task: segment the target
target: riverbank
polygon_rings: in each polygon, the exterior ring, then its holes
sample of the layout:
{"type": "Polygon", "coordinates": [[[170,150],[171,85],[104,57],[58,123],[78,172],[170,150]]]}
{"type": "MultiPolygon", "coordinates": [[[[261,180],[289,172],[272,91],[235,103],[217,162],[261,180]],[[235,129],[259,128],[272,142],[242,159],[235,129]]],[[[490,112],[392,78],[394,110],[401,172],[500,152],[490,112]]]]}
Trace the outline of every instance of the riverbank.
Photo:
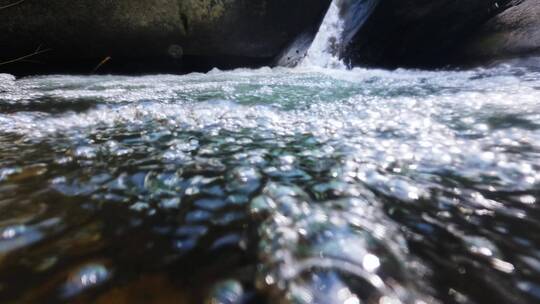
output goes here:
{"type": "MultiPolygon", "coordinates": [[[[0,5],[0,39],[1,61],[0,72],[25,75],[60,73],[83,74],[134,74],[207,72],[213,68],[227,69],[269,66],[279,63],[278,57],[292,44],[289,57],[302,57],[314,37],[331,1],[282,0],[228,1],[157,0],[149,1],[80,1],[75,4],[65,0],[12,2],[8,0],[1,0],[0,5]],[[305,42],[293,44],[299,40],[305,42]]],[[[471,0],[464,4],[446,0],[426,1],[368,1],[344,0],[340,4],[347,40],[341,47],[340,57],[350,65],[392,69],[402,67],[436,68],[488,63],[503,58],[512,58],[537,53],[540,40],[535,21],[537,0],[515,1],[489,1],[471,0]]]]}

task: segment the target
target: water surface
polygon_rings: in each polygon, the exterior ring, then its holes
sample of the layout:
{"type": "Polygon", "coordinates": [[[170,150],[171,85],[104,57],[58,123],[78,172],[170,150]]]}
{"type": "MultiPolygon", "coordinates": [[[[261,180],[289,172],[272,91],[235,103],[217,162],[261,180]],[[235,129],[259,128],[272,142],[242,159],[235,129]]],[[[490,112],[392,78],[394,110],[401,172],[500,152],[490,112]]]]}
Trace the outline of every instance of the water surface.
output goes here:
{"type": "Polygon", "coordinates": [[[76,302],[81,303],[202,303],[403,303],[537,303],[540,299],[540,71],[516,66],[500,66],[492,68],[463,71],[364,70],[340,71],[313,68],[219,71],[181,76],[161,75],[138,77],[102,76],[47,76],[16,79],[0,74],[0,303],[76,302]]]}

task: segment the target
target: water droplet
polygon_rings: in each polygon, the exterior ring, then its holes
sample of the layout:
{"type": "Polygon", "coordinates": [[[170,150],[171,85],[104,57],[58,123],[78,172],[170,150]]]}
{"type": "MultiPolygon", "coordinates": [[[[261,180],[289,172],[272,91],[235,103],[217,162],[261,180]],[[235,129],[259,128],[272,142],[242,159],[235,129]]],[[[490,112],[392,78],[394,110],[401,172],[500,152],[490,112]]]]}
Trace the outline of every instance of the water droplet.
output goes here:
{"type": "Polygon", "coordinates": [[[238,304],[242,303],[242,299],[244,295],[244,289],[242,285],[238,281],[232,280],[227,280],[217,284],[213,287],[209,297],[206,302],[208,304],[238,304]]]}
{"type": "Polygon", "coordinates": [[[96,157],[97,155],[97,151],[94,147],[88,146],[79,146],[81,147],[77,147],[73,152],[73,156],[84,159],[92,159],[96,157]]]}
{"type": "Polygon", "coordinates": [[[72,272],[69,276],[66,283],[63,285],[62,292],[63,297],[69,298],[79,294],[82,292],[100,285],[110,279],[111,273],[106,266],[100,263],[91,263],[81,266],[72,272]]]}
{"type": "Polygon", "coordinates": [[[365,269],[369,272],[373,272],[377,270],[379,268],[380,264],[379,258],[376,256],[372,254],[366,254],[363,259],[362,264],[364,268],[365,269]]]}
{"type": "Polygon", "coordinates": [[[181,198],[170,198],[172,199],[168,199],[162,200],[159,204],[159,206],[164,209],[176,209],[180,207],[181,200],[179,199],[181,198]]]}
{"type": "Polygon", "coordinates": [[[520,201],[524,204],[526,204],[531,205],[536,203],[536,198],[534,196],[530,195],[524,195],[520,197],[520,201]]]}
{"type": "Polygon", "coordinates": [[[43,234],[38,230],[34,227],[22,225],[16,225],[0,228],[0,253],[7,253],[30,245],[35,243],[39,241],[43,238],[43,234]]]}

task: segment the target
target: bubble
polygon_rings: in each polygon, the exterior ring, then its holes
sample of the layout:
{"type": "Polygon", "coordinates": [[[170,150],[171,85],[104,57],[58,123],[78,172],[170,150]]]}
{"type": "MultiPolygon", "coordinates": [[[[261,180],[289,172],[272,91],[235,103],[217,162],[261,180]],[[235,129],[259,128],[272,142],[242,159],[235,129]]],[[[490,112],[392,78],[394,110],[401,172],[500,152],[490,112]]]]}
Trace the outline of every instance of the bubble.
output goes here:
{"type": "Polygon", "coordinates": [[[96,287],[101,285],[111,278],[112,274],[108,268],[104,265],[100,263],[89,263],[79,267],[71,272],[67,280],[64,284],[62,289],[62,293],[63,297],[68,298],[72,297],[88,290],[96,287]]]}
{"type": "Polygon", "coordinates": [[[213,211],[220,209],[226,206],[226,201],[222,199],[201,199],[195,201],[194,205],[198,207],[206,210],[213,211]]]}
{"type": "Polygon", "coordinates": [[[160,202],[159,205],[161,208],[166,209],[176,209],[180,207],[181,200],[179,199],[181,198],[172,198],[170,199],[166,199],[160,202]]]}
{"type": "Polygon", "coordinates": [[[363,258],[362,265],[368,272],[373,272],[379,268],[380,266],[380,262],[378,257],[372,254],[368,254],[363,258]]]}
{"type": "Polygon", "coordinates": [[[96,157],[97,155],[97,151],[94,147],[88,146],[79,146],[81,147],[77,147],[73,152],[73,156],[83,159],[91,159],[96,157]]]}
{"type": "Polygon", "coordinates": [[[225,247],[239,247],[243,249],[245,249],[245,243],[241,235],[235,234],[228,234],[218,239],[212,244],[211,249],[211,250],[215,250],[222,249],[225,247]]]}
{"type": "Polygon", "coordinates": [[[537,203],[536,202],[536,198],[534,196],[530,195],[524,195],[519,198],[522,203],[525,204],[529,205],[537,203]]]}
{"type": "Polygon", "coordinates": [[[211,304],[240,304],[244,295],[244,289],[241,283],[237,281],[233,280],[227,280],[216,284],[212,289],[209,298],[204,303],[211,304]]]}
{"type": "Polygon", "coordinates": [[[35,227],[24,225],[12,225],[14,226],[0,227],[0,254],[8,253],[28,246],[33,244],[43,239],[44,234],[35,227]]]}
{"type": "Polygon", "coordinates": [[[191,223],[197,222],[201,222],[209,220],[212,218],[212,213],[208,211],[202,210],[195,210],[186,214],[186,222],[191,223]]]}

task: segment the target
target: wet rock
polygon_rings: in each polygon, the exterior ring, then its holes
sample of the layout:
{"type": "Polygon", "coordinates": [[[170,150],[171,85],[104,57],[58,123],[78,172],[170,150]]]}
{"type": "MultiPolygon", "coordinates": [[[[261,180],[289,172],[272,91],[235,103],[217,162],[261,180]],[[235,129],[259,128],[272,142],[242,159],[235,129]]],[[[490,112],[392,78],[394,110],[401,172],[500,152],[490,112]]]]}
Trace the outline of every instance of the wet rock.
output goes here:
{"type": "Polygon", "coordinates": [[[242,284],[234,280],[228,280],[219,283],[214,286],[210,294],[210,296],[205,303],[210,304],[241,304],[244,294],[244,290],[242,284]]]}
{"type": "Polygon", "coordinates": [[[116,303],[120,304],[137,303],[176,303],[180,304],[196,302],[186,288],[176,286],[167,276],[157,274],[159,275],[147,275],[129,282],[123,286],[109,290],[98,297],[94,302],[100,304],[116,303]]]}
{"type": "Polygon", "coordinates": [[[41,232],[34,228],[22,225],[14,225],[16,226],[0,227],[0,260],[4,254],[29,245],[37,242],[41,240],[43,236],[41,232]]]}
{"type": "MultiPolygon", "coordinates": [[[[330,0],[280,0],[276,1],[262,0],[253,1],[165,0],[78,1],[52,0],[47,2],[28,1],[0,10],[0,47],[2,51],[1,62],[29,54],[41,46],[41,50],[49,50],[31,59],[39,60],[41,64],[22,62],[3,66],[3,69],[19,72],[74,71],[91,72],[104,58],[111,57],[99,68],[98,72],[123,71],[167,71],[180,72],[184,70],[207,69],[213,67],[242,66],[270,62],[295,36],[309,28],[316,28],[330,0]]],[[[10,0],[1,0],[0,7],[11,4],[10,0]]]]}
{"type": "Polygon", "coordinates": [[[275,65],[279,66],[290,67],[294,67],[298,65],[307,54],[307,50],[308,50],[313,40],[315,33],[311,32],[307,32],[300,35],[288,46],[284,49],[280,55],[276,58],[275,65]]]}
{"type": "Polygon", "coordinates": [[[389,67],[406,66],[432,66],[449,64],[448,58],[455,50],[475,30],[479,28],[492,17],[495,16],[514,4],[511,0],[478,0],[462,1],[440,0],[392,0],[388,1],[381,1],[369,19],[352,40],[345,57],[355,65],[360,64],[364,65],[389,67]]]}
{"type": "Polygon", "coordinates": [[[520,3],[491,19],[477,31],[473,35],[465,45],[461,47],[459,55],[472,61],[489,61],[497,59],[501,59],[517,57],[525,55],[540,54],[540,0],[523,0],[521,1],[513,1],[520,3]]]}
{"type": "Polygon", "coordinates": [[[0,177],[5,176],[10,181],[19,182],[35,178],[44,174],[47,172],[47,166],[44,164],[37,164],[29,166],[23,168],[19,168],[13,169],[14,168],[5,169],[0,173],[0,177]]]}

